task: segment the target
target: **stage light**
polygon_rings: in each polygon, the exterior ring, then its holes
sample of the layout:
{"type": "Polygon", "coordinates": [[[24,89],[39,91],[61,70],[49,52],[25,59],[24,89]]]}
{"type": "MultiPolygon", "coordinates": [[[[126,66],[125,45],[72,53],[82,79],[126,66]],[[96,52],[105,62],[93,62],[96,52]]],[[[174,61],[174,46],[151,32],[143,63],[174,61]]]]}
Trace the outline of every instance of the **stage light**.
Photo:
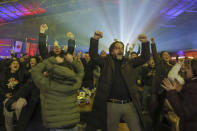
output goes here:
{"type": "MultiPolygon", "coordinates": [[[[67,38],[63,35],[67,32],[72,32],[74,33],[78,51],[79,50],[88,50],[90,37],[92,37],[95,31],[98,30],[103,32],[103,37],[100,41],[100,45],[99,49],[107,51],[109,46],[114,40],[116,38],[121,41],[123,41],[125,45],[128,43],[132,43],[137,41],[137,37],[140,33],[144,33],[148,34],[148,37],[155,37],[156,42],[158,51],[162,51],[164,50],[177,52],[178,50],[192,48],[197,48],[197,38],[195,37],[197,33],[190,33],[191,30],[197,30],[195,24],[191,25],[186,22],[193,20],[180,17],[183,15],[186,16],[188,15],[184,13],[194,12],[197,4],[197,0],[126,0],[72,0],[50,1],[46,0],[41,2],[40,3],[40,8],[32,12],[33,6],[26,4],[29,10],[17,2],[13,4],[17,9],[22,10],[22,13],[26,15],[32,15],[37,13],[39,9],[41,13],[47,11],[47,16],[43,15],[35,18],[35,19],[39,18],[39,23],[45,22],[49,27],[48,33],[51,45],[55,39],[59,40],[61,44],[62,43],[66,44],[67,38]],[[46,16],[48,20],[43,20],[46,16]]],[[[3,9],[0,8],[1,17],[0,21],[14,19],[7,16],[3,9]]],[[[19,16],[21,15],[20,13],[8,6],[5,7],[13,11],[19,16]]],[[[193,23],[196,23],[195,19],[193,23]]],[[[138,50],[136,48],[134,51],[138,50]]]]}
{"type": "MultiPolygon", "coordinates": [[[[81,0],[77,5],[76,3],[78,2],[70,3],[69,6],[73,10],[53,17],[57,20],[56,23],[64,23],[66,27],[67,31],[75,32],[76,36],[77,44],[81,47],[83,47],[79,45],[84,45],[88,46],[89,41],[89,37],[93,36],[94,31],[99,30],[103,32],[103,39],[100,40],[100,49],[108,50],[109,45],[113,42],[114,38],[116,38],[121,41],[126,45],[128,43],[132,43],[137,41],[137,36],[141,33],[146,33],[150,37],[155,36],[158,43],[158,51],[165,49],[169,50],[169,44],[172,44],[177,41],[178,37],[172,39],[169,37],[163,38],[167,35],[164,33],[165,36],[162,36],[162,32],[159,32],[161,28],[165,28],[171,30],[178,27],[176,25],[170,24],[170,21],[174,19],[187,10],[197,4],[197,0],[193,1],[183,0],[179,1],[173,0],[127,0],[81,0]],[[166,47],[166,43],[168,44],[168,48],[166,47]]],[[[176,35],[172,30],[171,34],[176,35]]],[[[180,46],[180,48],[185,48],[184,46],[180,46]]]]}

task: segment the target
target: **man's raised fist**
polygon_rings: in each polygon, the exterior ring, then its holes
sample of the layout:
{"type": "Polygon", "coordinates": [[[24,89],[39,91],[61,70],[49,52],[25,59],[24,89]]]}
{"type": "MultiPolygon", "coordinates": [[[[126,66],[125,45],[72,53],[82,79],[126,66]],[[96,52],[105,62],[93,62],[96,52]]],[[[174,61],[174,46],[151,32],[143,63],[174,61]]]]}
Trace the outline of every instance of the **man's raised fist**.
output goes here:
{"type": "Polygon", "coordinates": [[[100,31],[96,31],[94,34],[94,39],[98,40],[103,37],[103,33],[100,31]]]}
{"type": "Polygon", "coordinates": [[[48,30],[48,26],[46,24],[42,24],[40,27],[40,33],[46,33],[44,32],[48,30]]]}
{"type": "Polygon", "coordinates": [[[148,36],[144,34],[140,34],[138,37],[138,40],[142,42],[143,42],[143,43],[148,41],[147,37],[148,36]]]}

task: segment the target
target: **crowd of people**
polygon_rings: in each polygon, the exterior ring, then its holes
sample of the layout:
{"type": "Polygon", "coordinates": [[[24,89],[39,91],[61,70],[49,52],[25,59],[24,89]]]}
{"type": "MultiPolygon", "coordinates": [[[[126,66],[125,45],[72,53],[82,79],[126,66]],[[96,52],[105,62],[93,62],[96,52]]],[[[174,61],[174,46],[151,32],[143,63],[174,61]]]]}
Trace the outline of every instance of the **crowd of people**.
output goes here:
{"type": "Polygon", "coordinates": [[[89,52],[75,54],[75,44],[74,35],[70,32],[66,34],[69,38],[67,48],[61,49],[56,40],[54,43],[54,47],[52,51],[48,51],[47,44],[47,37],[46,32],[48,28],[46,24],[42,24],[40,28],[38,48],[40,55],[31,57],[26,54],[22,55],[18,59],[13,54],[8,60],[6,57],[0,61],[0,131],[98,131],[117,131],[120,122],[127,123],[128,127],[130,131],[197,131],[197,87],[197,60],[193,59],[179,59],[172,61],[168,52],[164,51],[159,54],[156,48],[156,43],[154,38],[150,38],[150,42],[145,34],[139,34],[138,39],[141,43],[138,48],[138,52],[133,52],[134,44],[128,49],[129,45],[126,46],[126,52],[124,52],[124,43],[116,39],[109,47],[109,55],[104,51],[98,54],[99,41],[103,36],[102,32],[96,31],[90,39],[89,52]],[[81,114],[77,98],[79,91],[82,87],[91,90],[97,89],[91,111],[86,114],[86,119],[82,122],[87,124],[83,129],[79,129],[78,125],[83,121],[79,119],[81,114]]]}

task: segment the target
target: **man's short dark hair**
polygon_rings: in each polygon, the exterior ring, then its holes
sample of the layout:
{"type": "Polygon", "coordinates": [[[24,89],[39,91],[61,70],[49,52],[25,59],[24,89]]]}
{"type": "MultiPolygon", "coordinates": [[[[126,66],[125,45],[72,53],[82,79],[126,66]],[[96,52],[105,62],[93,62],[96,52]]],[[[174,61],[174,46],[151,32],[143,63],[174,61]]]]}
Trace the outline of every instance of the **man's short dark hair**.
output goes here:
{"type": "Polygon", "coordinates": [[[163,54],[166,52],[169,54],[170,53],[166,51],[163,51],[160,53],[160,57],[162,58],[163,54]]]}
{"type": "Polygon", "coordinates": [[[132,55],[134,54],[138,56],[138,54],[134,51],[129,54],[132,55]]]}

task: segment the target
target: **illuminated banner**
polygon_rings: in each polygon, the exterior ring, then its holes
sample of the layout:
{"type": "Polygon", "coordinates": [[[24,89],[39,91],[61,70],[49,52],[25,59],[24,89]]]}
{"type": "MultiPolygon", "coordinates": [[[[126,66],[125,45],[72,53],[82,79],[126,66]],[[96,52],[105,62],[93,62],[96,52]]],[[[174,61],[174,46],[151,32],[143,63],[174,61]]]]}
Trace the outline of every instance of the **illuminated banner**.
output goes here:
{"type": "Polygon", "coordinates": [[[10,54],[10,50],[12,50],[12,45],[13,47],[14,41],[11,39],[0,39],[0,56],[9,56],[10,54]]]}
{"type": "Polygon", "coordinates": [[[32,56],[36,56],[37,46],[37,44],[33,43],[32,43],[30,47],[30,52],[28,53],[32,56]]]}

